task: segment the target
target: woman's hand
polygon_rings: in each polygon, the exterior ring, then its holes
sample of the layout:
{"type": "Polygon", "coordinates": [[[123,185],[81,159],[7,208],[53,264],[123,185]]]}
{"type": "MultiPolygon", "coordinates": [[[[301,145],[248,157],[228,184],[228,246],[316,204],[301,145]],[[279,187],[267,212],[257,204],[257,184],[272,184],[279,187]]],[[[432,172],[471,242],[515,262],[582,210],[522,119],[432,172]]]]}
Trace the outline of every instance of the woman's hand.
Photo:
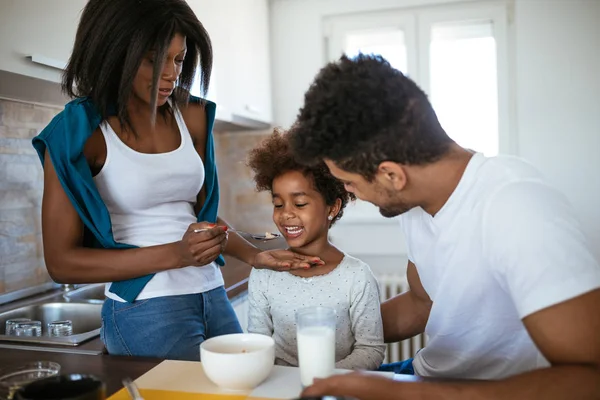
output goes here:
{"type": "Polygon", "coordinates": [[[311,257],[298,254],[288,250],[269,250],[267,251],[263,251],[257,254],[252,262],[252,266],[258,269],[269,269],[279,271],[284,271],[296,269],[306,269],[316,265],[319,266],[325,263],[318,257],[311,257]]]}
{"type": "Polygon", "coordinates": [[[181,240],[177,244],[178,255],[180,260],[179,267],[194,266],[201,266],[206,265],[212,262],[224,251],[228,238],[226,226],[218,226],[214,223],[202,222],[191,224],[181,240]],[[202,232],[193,232],[202,229],[202,232]]]}

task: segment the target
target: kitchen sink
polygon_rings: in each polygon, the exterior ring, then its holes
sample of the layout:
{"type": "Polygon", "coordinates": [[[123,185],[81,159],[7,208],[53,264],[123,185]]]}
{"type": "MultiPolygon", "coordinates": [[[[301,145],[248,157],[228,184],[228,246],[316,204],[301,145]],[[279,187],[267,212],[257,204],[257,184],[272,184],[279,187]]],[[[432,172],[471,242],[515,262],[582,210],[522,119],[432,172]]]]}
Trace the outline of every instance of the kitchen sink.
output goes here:
{"type": "Polygon", "coordinates": [[[105,300],[105,284],[101,283],[102,284],[95,284],[87,285],[72,291],[67,292],[63,296],[66,302],[72,302],[81,303],[102,304],[105,300]]]}
{"type": "Polygon", "coordinates": [[[34,343],[67,345],[76,346],[99,335],[101,324],[101,304],[68,302],[64,303],[58,302],[51,302],[49,303],[29,305],[0,313],[0,342],[15,342],[34,343]],[[23,337],[9,336],[5,334],[5,324],[7,320],[15,318],[28,318],[32,320],[41,321],[42,325],[42,337],[23,337]],[[48,337],[46,331],[46,327],[49,322],[61,320],[71,320],[73,324],[73,334],[69,336],[57,337],[48,337]]]}

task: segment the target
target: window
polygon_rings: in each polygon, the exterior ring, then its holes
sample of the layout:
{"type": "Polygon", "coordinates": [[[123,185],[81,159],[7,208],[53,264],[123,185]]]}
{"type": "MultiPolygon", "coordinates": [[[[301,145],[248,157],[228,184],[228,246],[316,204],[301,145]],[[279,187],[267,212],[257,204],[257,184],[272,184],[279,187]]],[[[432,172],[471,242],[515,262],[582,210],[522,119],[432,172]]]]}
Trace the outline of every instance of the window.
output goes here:
{"type": "Polygon", "coordinates": [[[325,21],[329,60],[337,59],[342,52],[352,57],[359,53],[380,54],[394,66],[415,80],[428,95],[442,125],[448,134],[462,146],[490,155],[496,155],[501,151],[510,152],[510,138],[507,134],[508,119],[507,94],[498,90],[500,86],[506,87],[506,5],[499,3],[479,5],[465,5],[446,7],[434,7],[411,10],[397,10],[356,15],[330,16],[325,21]]]}
{"type": "MultiPolygon", "coordinates": [[[[508,133],[509,120],[506,35],[507,6],[503,1],[485,4],[470,4],[345,15],[327,17],[324,23],[328,59],[337,60],[342,53],[353,56],[360,52],[382,55],[396,68],[412,78],[428,95],[442,125],[450,137],[462,146],[492,156],[500,152],[511,153],[513,141],[508,133]]],[[[349,207],[342,222],[349,223],[382,219],[376,207],[359,200],[354,206],[349,207]]]]}
{"type": "Polygon", "coordinates": [[[346,37],[345,52],[348,56],[355,56],[360,53],[367,54],[378,54],[383,56],[394,67],[405,73],[408,73],[408,64],[404,30],[395,28],[388,28],[381,30],[373,30],[353,32],[349,32],[346,37]]]}
{"type": "Polygon", "coordinates": [[[482,152],[489,156],[497,155],[499,148],[498,125],[498,101],[496,43],[492,29],[492,20],[478,22],[456,23],[443,23],[433,25],[431,29],[430,56],[430,99],[441,124],[450,136],[461,146],[482,152]]]}

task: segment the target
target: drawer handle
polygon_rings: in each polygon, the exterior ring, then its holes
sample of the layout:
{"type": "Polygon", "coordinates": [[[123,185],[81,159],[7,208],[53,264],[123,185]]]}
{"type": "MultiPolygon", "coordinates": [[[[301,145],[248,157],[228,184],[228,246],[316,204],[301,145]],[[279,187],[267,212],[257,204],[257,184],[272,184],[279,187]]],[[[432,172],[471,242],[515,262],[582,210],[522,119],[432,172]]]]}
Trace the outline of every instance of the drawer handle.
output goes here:
{"type": "Polygon", "coordinates": [[[253,114],[257,114],[255,115],[261,114],[260,109],[257,108],[247,104],[245,106],[246,111],[247,111],[253,114]]]}

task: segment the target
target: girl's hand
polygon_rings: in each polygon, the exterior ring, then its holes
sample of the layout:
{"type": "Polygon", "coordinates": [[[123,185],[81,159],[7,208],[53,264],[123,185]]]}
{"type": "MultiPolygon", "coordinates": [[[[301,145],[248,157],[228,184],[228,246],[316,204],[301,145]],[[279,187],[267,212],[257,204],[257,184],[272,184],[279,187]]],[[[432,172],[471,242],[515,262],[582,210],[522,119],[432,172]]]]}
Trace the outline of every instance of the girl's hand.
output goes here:
{"type": "Polygon", "coordinates": [[[252,263],[252,266],[258,269],[269,269],[279,271],[284,271],[296,269],[307,269],[313,266],[320,266],[325,264],[319,257],[313,257],[301,255],[288,250],[269,250],[258,253],[255,257],[252,263]]]}
{"type": "Polygon", "coordinates": [[[180,267],[193,266],[201,266],[206,265],[212,262],[224,251],[228,238],[226,226],[218,226],[214,223],[203,222],[191,224],[181,240],[177,244],[177,248],[180,267]],[[201,232],[193,232],[199,229],[206,229],[201,232]]]}

